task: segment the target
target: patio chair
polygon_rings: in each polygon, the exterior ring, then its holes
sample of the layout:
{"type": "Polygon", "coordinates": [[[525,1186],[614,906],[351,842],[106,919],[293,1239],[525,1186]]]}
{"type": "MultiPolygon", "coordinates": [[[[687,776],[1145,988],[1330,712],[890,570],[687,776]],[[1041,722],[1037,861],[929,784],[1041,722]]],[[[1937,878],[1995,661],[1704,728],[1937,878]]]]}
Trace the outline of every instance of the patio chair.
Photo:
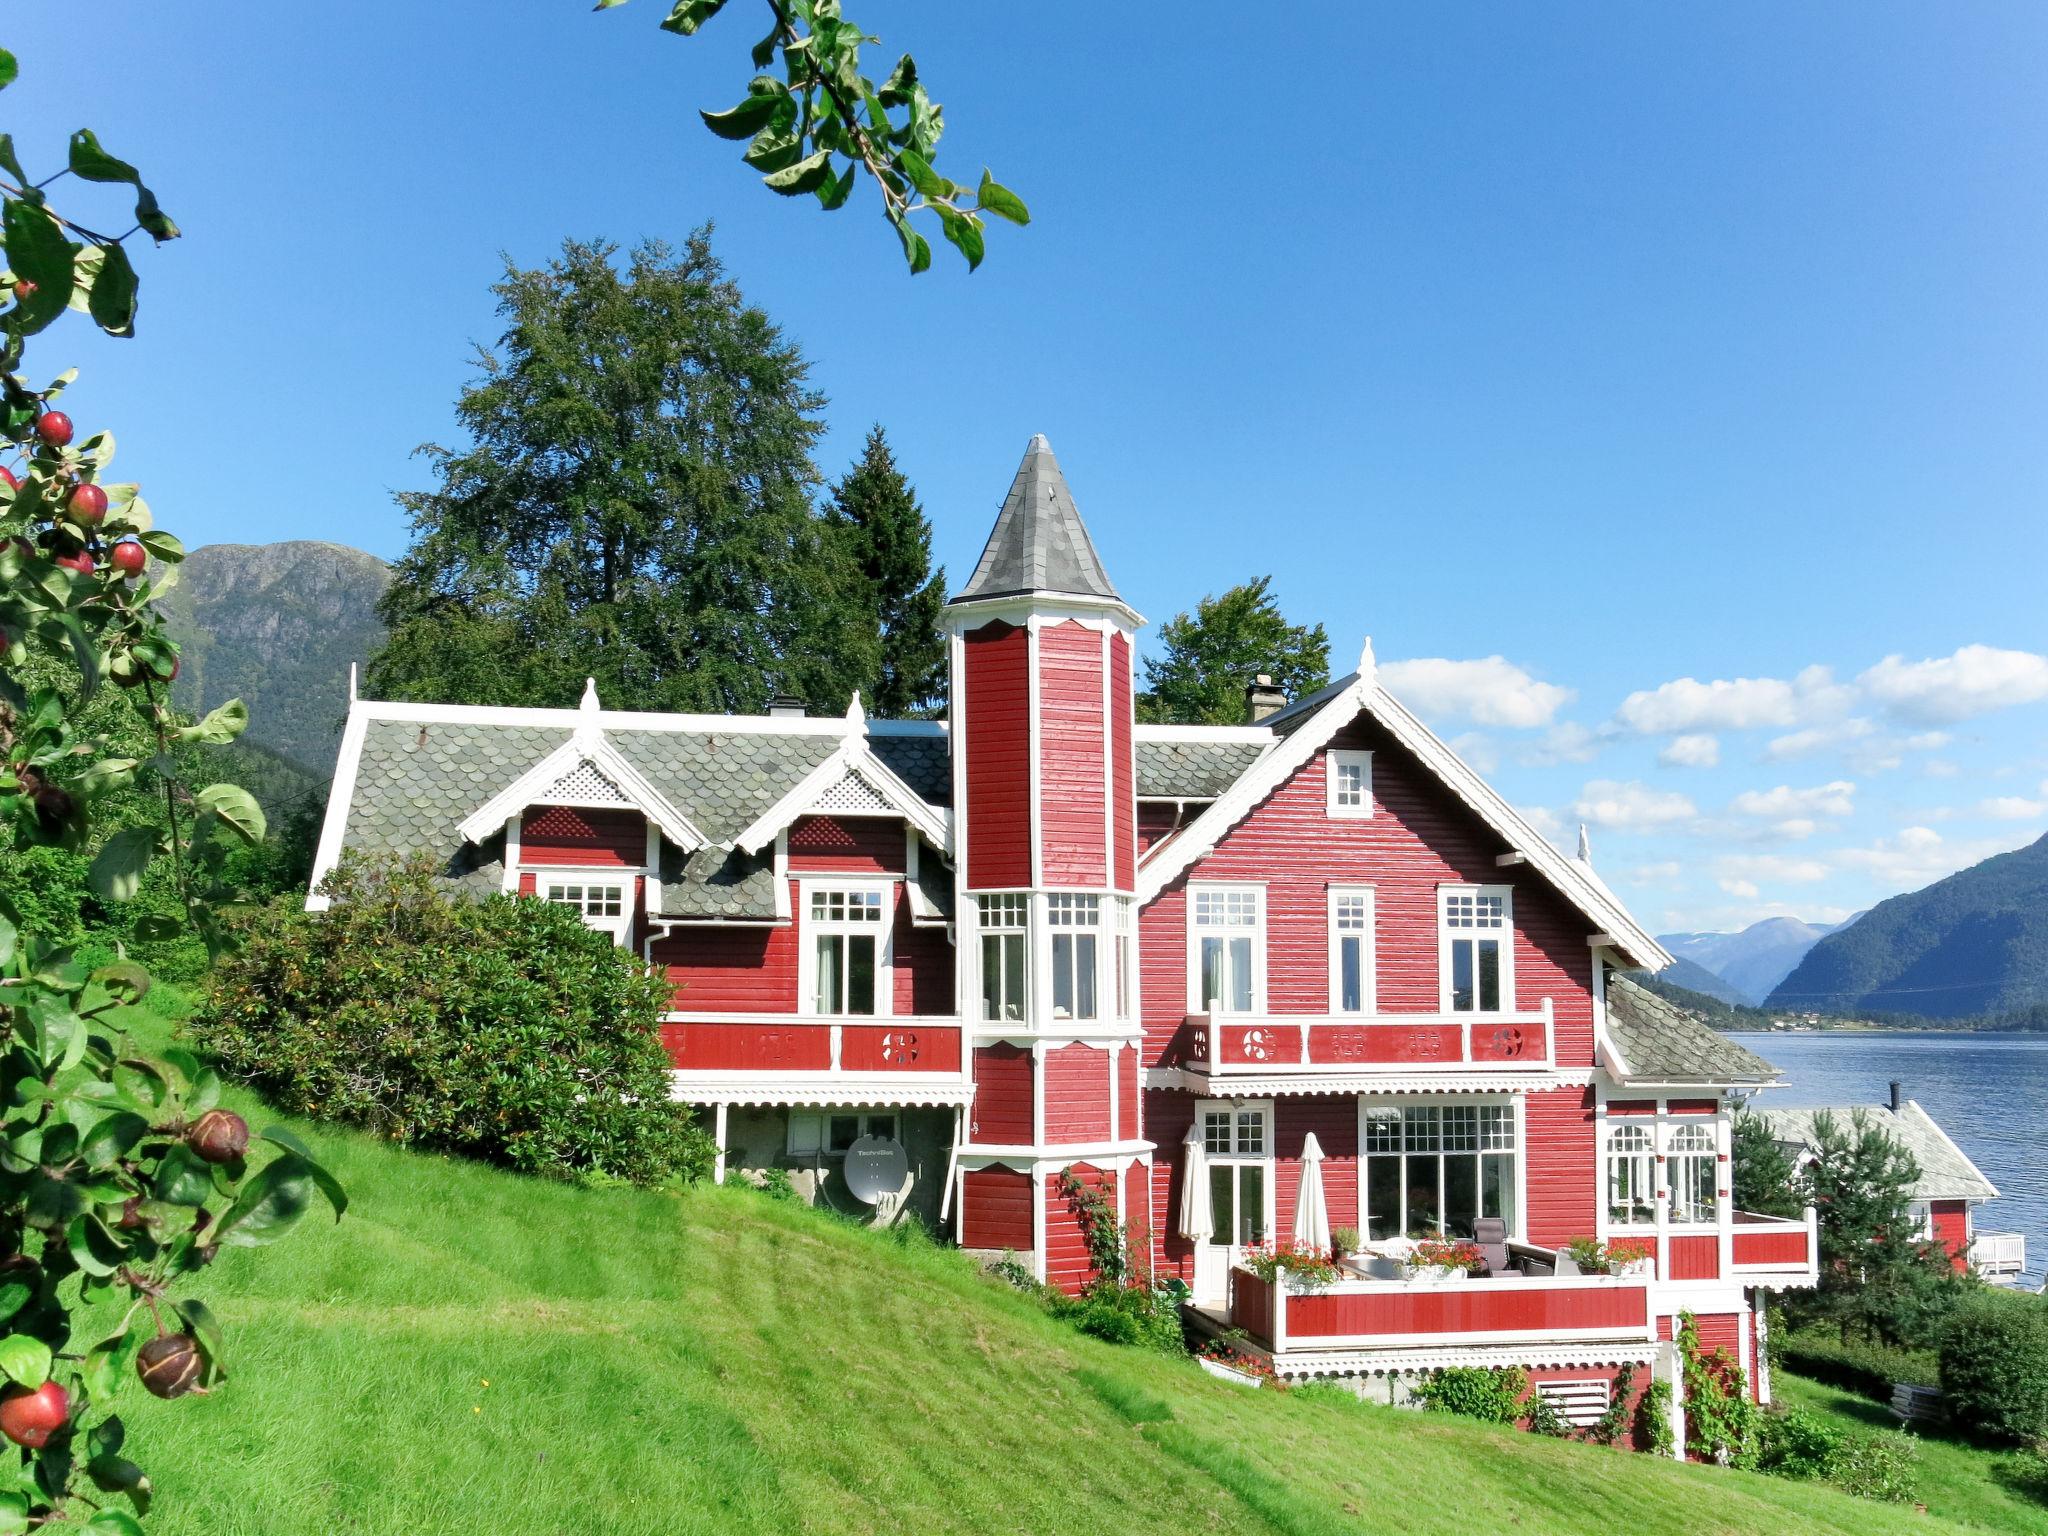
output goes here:
{"type": "Polygon", "coordinates": [[[1506,1236],[1506,1223],[1502,1218],[1482,1218],[1475,1219],[1473,1227],[1473,1242],[1480,1248],[1485,1262],[1487,1275],[1497,1277],[1512,1273],[1506,1236]]]}

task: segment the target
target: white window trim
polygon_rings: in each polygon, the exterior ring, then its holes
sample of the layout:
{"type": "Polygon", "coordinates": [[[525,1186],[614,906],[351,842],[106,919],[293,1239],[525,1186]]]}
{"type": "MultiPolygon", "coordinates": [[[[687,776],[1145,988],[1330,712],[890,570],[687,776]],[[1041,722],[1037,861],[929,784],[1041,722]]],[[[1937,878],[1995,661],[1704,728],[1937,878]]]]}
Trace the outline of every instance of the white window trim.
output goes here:
{"type": "Polygon", "coordinates": [[[1661,1117],[1657,1139],[1659,1195],[1670,1227],[1692,1234],[1717,1230],[1732,1201],[1719,1195],[1724,1178],[1717,1114],[1661,1117]],[[1679,1212],[1678,1170],[1680,1159],[1704,1162],[1713,1191],[1706,1219],[1682,1219],[1679,1212]],[[1680,1132],[1694,1128],[1706,1130],[1708,1145],[1681,1149],[1676,1144],[1680,1132]]]}
{"type": "MultiPolygon", "coordinates": [[[[1104,961],[1112,931],[1106,922],[1105,906],[1115,897],[1092,891],[1056,891],[1041,895],[1046,911],[1045,938],[1047,982],[1046,1017],[1056,1023],[1078,1022],[1091,1025],[1115,1016],[1108,1005],[1114,1001],[1106,997],[1104,961]],[[1058,973],[1054,958],[1055,941],[1058,936],[1076,937],[1084,934],[1094,938],[1093,984],[1094,1012],[1091,1016],[1063,1015],[1057,1012],[1058,973]],[[1094,903],[1095,913],[1093,922],[1055,923],[1053,908],[1059,902],[1094,903]]],[[[1080,983],[1077,965],[1074,986],[1078,995],[1080,983]]]]}
{"type": "Polygon", "coordinates": [[[617,944],[623,945],[636,915],[635,884],[642,874],[642,870],[617,866],[549,866],[528,867],[525,871],[535,875],[535,897],[547,902],[550,885],[615,887],[621,891],[621,914],[615,919],[593,918],[578,911],[587,927],[610,935],[617,944]]]}
{"type": "Polygon", "coordinates": [[[1205,930],[1198,927],[1196,919],[1198,893],[1249,892],[1256,896],[1256,920],[1251,930],[1253,979],[1252,1005],[1249,1016],[1263,1015],[1267,1010],[1267,932],[1269,916],[1266,885],[1259,883],[1233,881],[1189,882],[1186,888],[1186,931],[1185,962],[1187,981],[1187,1012],[1192,1014],[1204,1012],[1200,958],[1200,943],[1205,930]]]}
{"type": "Polygon", "coordinates": [[[893,1122],[899,1140],[902,1132],[903,1111],[895,1109],[879,1110],[862,1110],[825,1107],[815,1110],[792,1110],[786,1118],[785,1156],[800,1157],[844,1158],[844,1151],[834,1151],[826,1145],[828,1123],[833,1118],[850,1116],[858,1119],[861,1137],[872,1134],[871,1125],[876,1118],[885,1116],[893,1122]],[[799,1146],[798,1130],[799,1122],[808,1122],[816,1131],[816,1147],[799,1146]]]}
{"type": "MultiPolygon", "coordinates": [[[[1218,1165],[1241,1167],[1259,1166],[1264,1169],[1266,1241],[1273,1242],[1281,1236],[1278,1222],[1277,1129],[1274,1099],[1211,1099],[1195,1100],[1195,1124],[1200,1129],[1205,1113],[1226,1112],[1232,1115],[1234,1140],[1235,1117],[1242,1112],[1258,1112],[1263,1118],[1264,1154],[1207,1153],[1205,1132],[1204,1173],[1218,1165]]],[[[1241,1248],[1233,1235],[1228,1244],[1216,1243],[1214,1233],[1207,1246],[1227,1247],[1234,1256],[1241,1248]]]]}
{"type": "MultiPolygon", "coordinates": [[[[1452,1013],[1452,939],[1455,933],[1446,924],[1446,899],[1455,895],[1491,896],[1502,898],[1500,973],[1501,1014],[1516,1012],[1515,964],[1516,932],[1513,886],[1449,883],[1438,886],[1436,904],[1437,945],[1439,953],[1439,1007],[1444,1014],[1452,1013]]],[[[1459,930],[1461,936],[1473,937],[1473,931],[1459,930]]],[[[1489,1017],[1488,1012],[1475,1012],[1474,1017],[1489,1017]]]]}
{"type": "Polygon", "coordinates": [[[797,924],[799,937],[799,982],[798,1013],[812,1017],[885,1018],[893,1016],[893,940],[896,923],[896,903],[900,880],[865,878],[805,878],[800,881],[797,924]],[[873,1015],[818,1015],[816,1008],[816,958],[814,938],[820,932],[861,934],[875,933],[878,938],[875,981],[877,1007],[873,1015]],[[812,893],[827,891],[881,892],[883,917],[877,926],[815,922],[810,916],[812,893]]]}
{"type": "Polygon", "coordinates": [[[1018,888],[979,892],[965,898],[970,905],[968,930],[973,940],[956,951],[956,965],[969,977],[964,998],[965,1015],[984,1028],[1007,1027],[1014,1031],[1029,1027],[1035,997],[1032,952],[1032,893],[1018,888]],[[986,1017],[984,994],[987,968],[982,957],[982,939],[996,934],[1022,937],[1024,985],[1021,1017],[1016,1020],[986,1017]],[[982,899],[1015,898],[1023,903],[1023,917],[1018,923],[987,926],[982,923],[982,899]]]}
{"type": "Polygon", "coordinates": [[[1367,750],[1331,749],[1327,752],[1326,775],[1326,809],[1329,816],[1336,819],[1371,819],[1375,811],[1372,765],[1373,753],[1367,750]],[[1363,801],[1361,805],[1344,805],[1338,802],[1339,766],[1360,766],[1363,771],[1363,801]]]}
{"type": "MultiPolygon", "coordinates": [[[[1475,1094],[1360,1094],[1355,1104],[1358,1230],[1364,1234],[1368,1224],[1366,1170],[1368,1138],[1367,1129],[1371,1111],[1417,1107],[1477,1106],[1510,1109],[1514,1141],[1512,1157],[1515,1211],[1506,1236],[1509,1241],[1526,1241],[1528,1220],[1528,1180],[1530,1149],[1526,1113],[1526,1095],[1520,1094],[1479,1093],[1475,1094]]],[[[1406,1197],[1404,1188],[1402,1202],[1405,1215],[1406,1197]]]]}
{"type": "Polygon", "coordinates": [[[1376,979],[1377,940],[1376,929],[1376,890],[1371,885],[1332,885],[1328,892],[1328,1012],[1334,1016],[1357,1017],[1377,1014],[1376,979]],[[1338,930],[1337,911],[1340,900],[1362,897],[1365,904],[1365,925],[1362,936],[1360,1009],[1353,1015],[1342,1010],[1341,936],[1353,930],[1338,930]]]}

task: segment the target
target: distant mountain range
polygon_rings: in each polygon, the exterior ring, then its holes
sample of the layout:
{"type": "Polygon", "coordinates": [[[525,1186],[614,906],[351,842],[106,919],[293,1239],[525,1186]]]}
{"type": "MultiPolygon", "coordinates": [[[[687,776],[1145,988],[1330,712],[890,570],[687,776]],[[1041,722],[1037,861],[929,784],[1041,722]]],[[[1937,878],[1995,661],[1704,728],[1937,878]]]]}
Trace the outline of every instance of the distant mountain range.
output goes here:
{"type": "Polygon", "coordinates": [[[1734,933],[1680,933],[1659,936],[1659,942],[1685,965],[1695,968],[1682,974],[1676,965],[1661,974],[1665,981],[1733,1003],[1760,1006],[1818,942],[1858,920],[1855,916],[1840,924],[1811,924],[1792,917],[1769,918],[1734,933]],[[1718,987],[1707,985],[1699,973],[1719,983],[1718,987]]]}
{"type": "Polygon", "coordinates": [[[272,752],[323,783],[331,774],[347,705],[348,666],[366,660],[384,635],[374,607],[391,580],[386,562],[360,550],[320,541],[292,541],[261,545],[215,544],[191,550],[163,603],[171,632],[184,649],[172,696],[179,707],[200,714],[238,696],[252,712],[247,741],[272,752]]]}
{"type": "Polygon", "coordinates": [[[1849,925],[1814,945],[1769,995],[1772,1009],[1868,1013],[1907,1013],[1947,1018],[2048,1011],[2048,836],[2033,844],[1989,859],[1916,892],[1886,899],[1849,925]]]}

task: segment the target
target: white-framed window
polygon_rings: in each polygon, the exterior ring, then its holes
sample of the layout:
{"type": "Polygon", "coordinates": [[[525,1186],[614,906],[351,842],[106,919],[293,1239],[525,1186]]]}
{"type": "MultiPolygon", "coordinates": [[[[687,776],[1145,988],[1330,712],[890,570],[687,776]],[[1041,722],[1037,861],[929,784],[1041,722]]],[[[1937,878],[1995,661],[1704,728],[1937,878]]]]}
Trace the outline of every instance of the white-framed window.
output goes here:
{"type": "Polygon", "coordinates": [[[1332,887],[1329,894],[1329,1011],[1333,1014],[1369,1014],[1376,1011],[1375,964],[1375,894],[1370,887],[1332,887]]]}
{"type": "Polygon", "coordinates": [[[1340,818],[1371,817],[1374,810],[1372,787],[1372,752],[1357,750],[1331,750],[1328,754],[1327,790],[1327,811],[1330,816],[1340,818]]]}
{"type": "Polygon", "coordinates": [[[1608,1218],[1611,1226],[1649,1226],[1655,1224],[1655,1162],[1652,1136],[1646,1126],[1625,1123],[1612,1126],[1608,1133],[1606,1155],[1608,1218]]]}
{"type": "Polygon", "coordinates": [[[1241,1247],[1266,1241],[1272,1234],[1272,1192],[1271,1107],[1269,1103],[1204,1104],[1198,1107],[1210,1184],[1212,1227],[1211,1244],[1224,1247],[1241,1247]]]}
{"type": "Polygon", "coordinates": [[[893,887],[885,884],[807,884],[802,888],[808,935],[804,953],[804,994],[811,1013],[822,1015],[875,1015],[888,1012],[889,934],[893,887]]]}
{"type": "Polygon", "coordinates": [[[1504,886],[1458,886],[1439,889],[1439,936],[1442,1009],[1446,1012],[1490,1012],[1513,1011],[1513,973],[1512,889],[1504,886]]]}
{"type": "Polygon", "coordinates": [[[1718,1164],[1716,1138],[1712,1127],[1697,1123],[1683,1123],[1670,1129],[1667,1159],[1669,1179],[1670,1220],[1675,1224],[1713,1224],[1718,1218],[1718,1164]]]}
{"type": "Polygon", "coordinates": [[[1056,893],[1047,896],[1047,921],[1050,932],[1052,1005],[1054,1018],[1090,1020],[1098,1018],[1099,932],[1101,920],[1101,898],[1095,895],[1056,893]]]}
{"type": "Polygon", "coordinates": [[[898,1116],[893,1112],[826,1112],[792,1111],[788,1118],[787,1151],[790,1156],[812,1157],[816,1156],[843,1157],[854,1142],[867,1135],[895,1139],[898,1133],[898,1116]]]}
{"type": "Polygon", "coordinates": [[[1197,886],[1190,887],[1191,1011],[1253,1013],[1263,1008],[1264,891],[1258,886],[1197,886]]]}
{"type": "Polygon", "coordinates": [[[1136,903],[1129,897],[1112,897],[1111,902],[1115,931],[1113,935],[1117,1017],[1125,1019],[1136,1018],[1138,981],[1135,924],[1136,903]]]}
{"type": "Polygon", "coordinates": [[[583,873],[553,874],[542,873],[536,880],[537,890],[545,901],[573,907],[588,927],[610,934],[617,942],[622,942],[632,917],[631,878],[601,877],[583,873]]]}
{"type": "Polygon", "coordinates": [[[1025,1018],[1028,989],[1028,965],[1027,952],[1029,896],[1021,894],[981,895],[977,899],[980,945],[982,1016],[985,1020],[1020,1021],[1025,1018]]]}
{"type": "Polygon", "coordinates": [[[1362,1205],[1367,1235],[1374,1239],[1421,1235],[1471,1238],[1478,1217],[1500,1217],[1510,1232],[1517,1230],[1518,1148],[1515,1110],[1511,1103],[1451,1103],[1447,1104],[1365,1105],[1362,1109],[1364,1150],[1362,1205]]]}

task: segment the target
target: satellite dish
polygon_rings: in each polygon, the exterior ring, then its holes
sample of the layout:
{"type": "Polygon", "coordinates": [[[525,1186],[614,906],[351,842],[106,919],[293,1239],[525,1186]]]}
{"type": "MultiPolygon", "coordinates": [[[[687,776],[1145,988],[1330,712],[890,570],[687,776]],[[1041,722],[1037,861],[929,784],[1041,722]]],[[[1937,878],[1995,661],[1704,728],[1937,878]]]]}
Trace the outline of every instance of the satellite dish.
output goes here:
{"type": "Polygon", "coordinates": [[[862,1202],[872,1205],[901,1191],[911,1171],[907,1151],[902,1144],[892,1138],[867,1135],[855,1140],[845,1155],[844,1178],[849,1191],[862,1202]]]}

